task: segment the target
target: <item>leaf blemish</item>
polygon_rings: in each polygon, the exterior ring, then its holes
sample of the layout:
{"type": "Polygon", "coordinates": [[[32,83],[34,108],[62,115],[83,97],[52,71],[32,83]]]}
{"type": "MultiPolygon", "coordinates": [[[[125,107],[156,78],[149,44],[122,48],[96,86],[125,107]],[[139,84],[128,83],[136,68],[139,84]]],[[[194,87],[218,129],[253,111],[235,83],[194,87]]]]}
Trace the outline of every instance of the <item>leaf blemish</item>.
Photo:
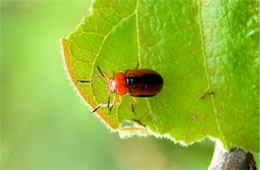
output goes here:
{"type": "Polygon", "coordinates": [[[196,119],[198,117],[196,116],[197,115],[189,114],[189,118],[194,119],[196,119]]]}
{"type": "Polygon", "coordinates": [[[201,95],[200,98],[203,99],[207,96],[210,95],[214,95],[216,93],[213,91],[209,91],[211,92],[206,92],[201,95]]]}

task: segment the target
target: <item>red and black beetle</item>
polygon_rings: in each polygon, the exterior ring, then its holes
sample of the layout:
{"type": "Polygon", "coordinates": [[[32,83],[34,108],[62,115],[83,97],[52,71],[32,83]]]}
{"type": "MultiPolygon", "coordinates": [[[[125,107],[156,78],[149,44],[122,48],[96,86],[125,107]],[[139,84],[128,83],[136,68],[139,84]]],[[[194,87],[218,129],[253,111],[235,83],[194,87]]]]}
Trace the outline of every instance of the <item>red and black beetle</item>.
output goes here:
{"type": "Polygon", "coordinates": [[[122,96],[128,93],[133,98],[134,102],[131,103],[131,108],[134,113],[134,109],[133,105],[137,104],[137,100],[136,97],[151,97],[159,93],[161,90],[163,86],[163,80],[160,74],[153,70],[149,69],[137,69],[138,65],[137,66],[135,70],[127,70],[123,72],[123,71],[117,73],[111,78],[107,73],[103,73],[99,67],[98,65],[97,67],[100,73],[94,77],[89,81],[83,80],[78,80],[78,82],[83,83],[91,83],[95,81],[98,77],[102,76],[106,78],[108,83],[108,88],[110,92],[110,93],[114,93],[114,99],[112,104],[110,106],[110,96],[108,99],[108,103],[106,104],[100,104],[91,112],[94,112],[101,107],[108,107],[110,111],[114,105],[120,105],[122,102],[122,96]],[[120,99],[119,103],[116,102],[117,98],[118,95],[120,99]]]}

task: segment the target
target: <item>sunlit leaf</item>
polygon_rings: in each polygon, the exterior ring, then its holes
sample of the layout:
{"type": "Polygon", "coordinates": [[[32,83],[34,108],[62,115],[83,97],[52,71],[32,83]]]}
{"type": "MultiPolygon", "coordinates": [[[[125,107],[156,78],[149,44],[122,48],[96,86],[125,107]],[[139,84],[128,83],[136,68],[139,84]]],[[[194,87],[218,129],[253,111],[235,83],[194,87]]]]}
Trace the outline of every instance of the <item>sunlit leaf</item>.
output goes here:
{"type": "Polygon", "coordinates": [[[96,114],[112,128],[120,133],[132,134],[130,133],[153,134],[159,136],[166,136],[178,142],[189,144],[209,136],[220,140],[226,149],[230,149],[234,147],[239,147],[249,151],[259,151],[259,60],[259,1],[233,1],[225,0],[221,1],[211,0],[206,1],[160,0],[125,0],[121,1],[113,0],[95,0],[92,6],[92,12],[69,37],[61,40],[67,69],[73,83],[82,97],[93,110],[99,103],[108,103],[108,94],[107,84],[105,78],[100,78],[91,85],[77,82],[77,80],[88,80],[99,73],[96,67],[98,65],[111,76],[115,72],[123,71],[127,69],[134,69],[137,61],[141,68],[149,68],[155,70],[161,74],[164,80],[164,86],[162,92],[154,97],[148,98],[138,98],[138,103],[135,107],[136,115],[131,112],[130,105],[132,98],[128,95],[124,96],[122,105],[114,107],[111,114],[106,107],[99,109],[96,114]],[[130,120],[137,120],[146,126],[144,128],[130,120]]]}

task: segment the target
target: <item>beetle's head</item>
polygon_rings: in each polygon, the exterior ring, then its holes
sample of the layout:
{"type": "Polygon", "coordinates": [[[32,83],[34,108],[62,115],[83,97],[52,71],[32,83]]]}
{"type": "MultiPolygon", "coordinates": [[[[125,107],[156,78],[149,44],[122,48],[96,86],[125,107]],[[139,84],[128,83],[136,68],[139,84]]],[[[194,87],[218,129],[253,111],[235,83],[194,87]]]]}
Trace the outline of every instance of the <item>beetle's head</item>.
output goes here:
{"type": "Polygon", "coordinates": [[[115,79],[111,78],[108,80],[108,87],[110,92],[114,93],[116,89],[116,83],[115,79]]]}

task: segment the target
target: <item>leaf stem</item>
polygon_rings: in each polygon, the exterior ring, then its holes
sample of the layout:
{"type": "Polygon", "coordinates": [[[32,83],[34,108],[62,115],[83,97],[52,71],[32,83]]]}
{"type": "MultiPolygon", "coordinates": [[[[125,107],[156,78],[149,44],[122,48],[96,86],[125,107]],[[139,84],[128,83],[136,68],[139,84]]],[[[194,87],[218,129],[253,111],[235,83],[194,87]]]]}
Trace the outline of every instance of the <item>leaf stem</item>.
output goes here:
{"type": "Polygon", "coordinates": [[[209,168],[209,170],[224,170],[231,169],[235,170],[239,169],[254,170],[256,169],[255,162],[252,153],[246,152],[244,150],[240,149],[237,148],[233,149],[229,152],[223,149],[222,144],[218,141],[216,141],[214,154],[210,165],[209,168]]]}

